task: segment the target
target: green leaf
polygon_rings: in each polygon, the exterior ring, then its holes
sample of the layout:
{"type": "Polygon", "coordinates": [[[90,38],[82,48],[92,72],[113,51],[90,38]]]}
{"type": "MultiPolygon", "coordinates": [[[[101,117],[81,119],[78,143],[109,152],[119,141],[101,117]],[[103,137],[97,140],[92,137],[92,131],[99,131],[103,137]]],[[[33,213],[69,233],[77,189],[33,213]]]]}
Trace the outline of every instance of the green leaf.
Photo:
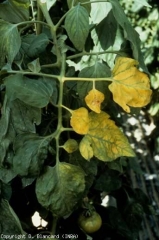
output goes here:
{"type": "Polygon", "coordinates": [[[69,9],[73,7],[74,5],[75,7],[78,3],[82,3],[86,2],[89,4],[86,4],[82,5],[88,12],[89,14],[91,10],[91,5],[92,4],[87,2],[90,2],[90,0],[86,1],[88,0],[67,0],[67,2],[69,9]]]}
{"type": "Polygon", "coordinates": [[[104,173],[103,172],[97,180],[96,179],[95,189],[100,191],[104,191],[108,193],[112,191],[114,191],[118,189],[122,186],[122,183],[120,177],[118,176],[116,171],[107,169],[104,173]]]}
{"type": "Polygon", "coordinates": [[[78,4],[78,5],[71,9],[69,13],[67,15],[65,21],[65,28],[67,32],[70,39],[74,45],[79,51],[83,50],[87,37],[89,33],[89,15],[86,9],[78,4]]]}
{"type": "Polygon", "coordinates": [[[7,0],[0,4],[0,18],[1,18],[6,21],[13,23],[17,23],[22,22],[29,20],[30,11],[30,1],[28,0],[19,1],[15,0],[7,0]]]}
{"type": "Polygon", "coordinates": [[[7,200],[1,199],[0,204],[0,214],[1,212],[0,221],[0,227],[1,233],[3,233],[1,237],[2,240],[6,239],[6,236],[12,236],[16,234],[25,234],[25,233],[22,228],[21,224],[17,216],[14,211],[9,204],[7,200]]]}
{"type": "Polygon", "coordinates": [[[128,40],[130,41],[132,50],[133,51],[133,55],[136,60],[138,60],[139,63],[141,68],[147,73],[148,73],[147,67],[146,67],[144,63],[143,56],[140,49],[140,44],[141,42],[138,34],[131,25],[126,16],[123,10],[118,1],[119,0],[110,0],[110,2],[112,5],[112,10],[115,18],[118,23],[123,29],[124,33],[124,37],[128,40]]]}
{"type": "Polygon", "coordinates": [[[19,99],[25,103],[31,106],[41,108],[45,107],[49,102],[54,92],[55,83],[54,79],[48,80],[40,78],[41,79],[36,80],[28,78],[20,74],[15,74],[17,75],[11,75],[5,79],[4,83],[6,87],[6,93],[9,99],[10,100],[19,99]]]}
{"type": "Polygon", "coordinates": [[[44,173],[37,178],[36,187],[36,192],[37,198],[40,204],[47,209],[51,211],[54,216],[62,217],[67,215],[71,213],[76,205],[78,201],[80,201],[83,195],[83,194],[85,187],[85,182],[84,173],[81,168],[68,163],[62,162],[58,164],[54,167],[46,167],[44,173]]]}
{"type": "Polygon", "coordinates": [[[98,40],[100,41],[101,47],[102,47],[104,51],[114,44],[117,30],[117,23],[111,10],[105,18],[99,23],[95,29],[98,36],[98,40]]]}
{"type": "Polygon", "coordinates": [[[35,126],[35,122],[38,126],[40,124],[41,120],[41,109],[27,105],[20,101],[21,100],[16,99],[10,103],[10,112],[11,114],[10,119],[17,134],[20,134],[26,132],[35,133],[36,131],[35,126]]]}
{"type": "Polygon", "coordinates": [[[27,51],[28,56],[33,58],[38,57],[40,53],[44,52],[46,48],[49,43],[49,39],[48,36],[44,33],[42,33],[40,34],[34,38],[33,39],[30,44],[27,51]]]}
{"type": "Polygon", "coordinates": [[[39,63],[39,58],[36,59],[31,62],[27,64],[29,65],[27,65],[30,70],[31,71],[37,73],[39,73],[41,69],[40,62],[39,63]]]}
{"type": "Polygon", "coordinates": [[[91,21],[94,23],[98,23],[102,21],[108,14],[111,9],[111,4],[108,2],[102,2],[98,1],[100,2],[95,2],[92,4],[91,13],[91,21]]]}
{"type": "Polygon", "coordinates": [[[29,133],[27,134],[23,133],[25,134],[19,134],[16,138],[13,145],[14,149],[15,155],[13,158],[13,169],[18,175],[23,176],[31,177],[38,176],[44,163],[44,161],[47,157],[48,151],[49,141],[51,140],[41,137],[37,136],[39,135],[29,133]]]}
{"type": "Polygon", "coordinates": [[[13,61],[20,48],[21,43],[21,39],[20,36],[18,32],[17,26],[14,24],[9,23],[2,20],[0,20],[0,34],[1,38],[0,45],[0,68],[2,68],[4,66],[5,62],[5,58],[7,58],[7,62],[10,64],[12,64],[13,61]]]}
{"type": "MultiPolygon", "coordinates": [[[[107,65],[97,61],[96,62],[93,66],[82,69],[80,73],[79,74],[79,79],[81,76],[81,78],[85,77],[92,78],[109,77],[111,76],[111,72],[108,66],[107,65]]],[[[81,99],[84,99],[85,97],[92,88],[93,87],[92,82],[82,81],[77,81],[77,91],[81,99]]],[[[95,86],[97,90],[101,91],[104,95],[108,97],[110,93],[109,93],[110,91],[108,89],[108,83],[104,81],[99,82],[99,81],[95,83],[95,86]]]]}

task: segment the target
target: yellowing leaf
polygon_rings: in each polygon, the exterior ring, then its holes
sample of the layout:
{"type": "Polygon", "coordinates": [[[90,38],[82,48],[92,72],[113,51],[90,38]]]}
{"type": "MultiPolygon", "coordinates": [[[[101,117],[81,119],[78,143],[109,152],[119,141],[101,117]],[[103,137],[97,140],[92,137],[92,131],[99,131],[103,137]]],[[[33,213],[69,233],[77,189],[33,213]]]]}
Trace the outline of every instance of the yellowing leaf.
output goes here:
{"type": "Polygon", "coordinates": [[[77,141],[73,139],[68,139],[70,140],[67,140],[63,146],[64,149],[69,153],[71,153],[77,150],[78,149],[78,145],[77,141]]]}
{"type": "Polygon", "coordinates": [[[104,100],[104,94],[101,92],[95,89],[92,89],[85,98],[85,101],[88,107],[92,110],[97,113],[100,113],[101,111],[100,106],[101,108],[101,104],[104,100]]]}
{"type": "Polygon", "coordinates": [[[79,134],[86,134],[88,132],[89,126],[89,121],[88,110],[86,108],[82,107],[78,109],[73,111],[72,114],[71,121],[70,119],[70,124],[75,132],[79,134]]]}
{"type": "Polygon", "coordinates": [[[131,157],[135,156],[135,155],[126,137],[115,124],[114,121],[113,121],[109,119],[109,115],[104,112],[97,114],[93,112],[92,111],[89,115],[90,121],[89,126],[89,130],[80,143],[79,149],[81,153],[81,154],[86,160],[90,160],[90,159],[93,155],[99,159],[99,160],[106,161],[112,161],[119,157],[123,156],[127,156],[131,157]]]}
{"type": "Polygon", "coordinates": [[[138,62],[135,60],[130,58],[122,57],[118,57],[116,61],[115,66],[112,73],[113,73],[113,81],[109,86],[109,88],[113,95],[113,100],[121,106],[125,111],[129,113],[130,111],[129,105],[131,107],[141,107],[145,106],[150,102],[151,98],[152,90],[151,92],[150,86],[149,79],[147,75],[137,69],[138,62]]]}

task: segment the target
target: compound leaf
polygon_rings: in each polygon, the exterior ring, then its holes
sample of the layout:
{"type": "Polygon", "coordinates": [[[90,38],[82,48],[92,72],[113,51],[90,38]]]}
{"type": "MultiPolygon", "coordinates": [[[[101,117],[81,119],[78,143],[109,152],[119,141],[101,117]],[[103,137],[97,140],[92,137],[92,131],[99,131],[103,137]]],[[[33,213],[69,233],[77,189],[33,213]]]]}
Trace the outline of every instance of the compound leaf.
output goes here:
{"type": "Polygon", "coordinates": [[[135,155],[127,139],[117,126],[115,125],[114,121],[110,120],[108,114],[104,112],[97,114],[93,112],[92,111],[89,115],[90,120],[89,125],[89,130],[80,143],[79,149],[82,155],[86,160],[90,160],[92,154],[100,160],[105,161],[112,161],[119,157],[123,156],[127,156],[131,157],[135,156],[135,155]]]}
{"type": "Polygon", "coordinates": [[[73,211],[73,209],[82,196],[85,188],[85,175],[83,171],[80,167],[67,163],[63,162],[59,162],[55,167],[46,167],[45,171],[42,175],[41,174],[37,180],[36,185],[36,193],[39,203],[44,207],[52,212],[54,216],[57,216],[62,217],[69,214],[73,211]]]}
{"type": "Polygon", "coordinates": [[[0,34],[1,38],[0,45],[0,68],[2,68],[4,66],[5,62],[5,58],[7,58],[8,63],[11,64],[12,64],[13,61],[20,48],[21,44],[21,40],[20,36],[18,32],[17,26],[14,24],[9,23],[2,20],[0,20],[0,34]]]}
{"type": "Polygon", "coordinates": [[[130,58],[122,57],[118,57],[116,61],[113,71],[113,81],[109,86],[109,88],[113,95],[113,100],[121,106],[125,111],[129,113],[131,111],[130,110],[129,106],[134,107],[141,107],[145,106],[150,102],[151,98],[152,90],[151,92],[150,86],[149,79],[147,75],[137,69],[138,62],[135,60],[130,58]]]}
{"type": "Polygon", "coordinates": [[[86,134],[88,132],[89,126],[89,121],[88,110],[86,108],[82,107],[76,110],[72,111],[72,115],[71,117],[70,124],[76,133],[81,134],[86,134]]]}
{"type": "Polygon", "coordinates": [[[103,93],[95,89],[92,89],[87,95],[85,98],[85,101],[88,107],[92,110],[97,113],[100,113],[101,111],[101,104],[104,100],[104,98],[105,98],[103,93]]]}
{"type": "Polygon", "coordinates": [[[78,5],[71,9],[69,13],[67,15],[65,21],[65,28],[67,32],[70,39],[74,45],[79,51],[83,50],[87,37],[89,33],[89,15],[86,9],[78,4],[78,5]]]}

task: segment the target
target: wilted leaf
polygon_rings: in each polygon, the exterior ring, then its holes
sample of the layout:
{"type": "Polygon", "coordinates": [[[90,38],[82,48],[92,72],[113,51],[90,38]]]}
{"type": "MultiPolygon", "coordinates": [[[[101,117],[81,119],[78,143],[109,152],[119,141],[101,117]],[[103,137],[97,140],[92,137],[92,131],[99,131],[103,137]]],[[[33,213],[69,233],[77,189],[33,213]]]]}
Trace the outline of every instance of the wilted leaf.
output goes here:
{"type": "Polygon", "coordinates": [[[54,216],[57,216],[62,217],[71,213],[79,200],[82,198],[85,187],[85,182],[84,173],[80,167],[70,164],[63,162],[62,163],[58,163],[55,167],[47,167],[44,173],[37,179],[36,186],[36,192],[37,198],[40,204],[44,207],[52,212],[54,216]]]}
{"type": "Polygon", "coordinates": [[[109,86],[109,88],[113,95],[113,100],[121,106],[125,111],[129,113],[131,111],[130,110],[129,106],[134,107],[141,107],[145,106],[150,102],[151,98],[152,91],[150,89],[150,85],[148,76],[144,73],[138,70],[136,66],[139,65],[137,61],[133,59],[124,57],[118,57],[116,61],[113,71],[113,81],[109,86]]]}
{"type": "Polygon", "coordinates": [[[78,5],[71,9],[69,13],[67,15],[65,21],[65,28],[67,32],[70,39],[74,45],[79,51],[83,50],[83,48],[85,44],[85,42],[89,33],[89,15],[86,9],[78,4],[78,5]]]}
{"type": "Polygon", "coordinates": [[[146,72],[148,73],[147,67],[145,66],[143,58],[143,54],[141,53],[140,44],[141,42],[138,34],[134,29],[130,23],[123,10],[118,0],[111,0],[109,1],[112,5],[112,10],[115,18],[118,23],[123,29],[124,33],[124,37],[129,41],[130,41],[131,46],[133,53],[134,58],[138,60],[141,68],[146,72]]]}
{"type": "Polygon", "coordinates": [[[114,44],[117,30],[117,21],[116,21],[112,12],[112,9],[105,18],[99,23],[95,29],[98,36],[98,40],[100,41],[101,47],[102,47],[104,51],[114,44]]]}
{"type": "Polygon", "coordinates": [[[6,93],[9,99],[10,100],[19,99],[25,103],[31,106],[40,108],[44,107],[49,103],[50,99],[50,98],[53,94],[55,89],[55,80],[54,82],[53,78],[51,82],[49,78],[47,82],[45,79],[41,79],[41,78],[37,80],[28,78],[20,74],[15,74],[17,75],[11,75],[5,79],[4,83],[6,87],[6,93]]]}
{"type": "Polygon", "coordinates": [[[135,156],[135,155],[127,139],[117,126],[115,125],[114,121],[113,121],[109,119],[109,115],[104,112],[97,114],[93,112],[92,111],[89,115],[90,120],[89,125],[89,130],[80,143],[80,144],[79,148],[82,155],[86,160],[89,160],[92,154],[100,160],[105,161],[110,161],[114,160],[119,157],[123,156],[127,156],[131,157],[135,156]]]}
{"type": "Polygon", "coordinates": [[[21,44],[21,40],[20,36],[18,32],[17,26],[14,24],[9,23],[2,20],[0,20],[0,34],[1,38],[0,43],[0,68],[2,68],[5,63],[5,58],[7,58],[7,62],[10,64],[12,64],[13,61],[20,48],[21,44]]]}
{"type": "Polygon", "coordinates": [[[22,228],[21,224],[17,216],[9,204],[7,200],[1,199],[0,204],[0,211],[1,215],[0,218],[0,229],[2,234],[1,235],[1,239],[6,239],[6,236],[13,236],[13,234],[25,234],[25,233],[22,228]]]}
{"type": "MultiPolygon", "coordinates": [[[[75,6],[79,3],[83,3],[86,2],[86,1],[87,0],[67,0],[68,7],[71,8],[73,3],[73,6],[75,6]]],[[[88,3],[89,4],[85,4],[81,6],[85,7],[89,14],[91,10],[91,3],[88,3]]],[[[88,2],[91,0],[89,0],[87,1],[88,2]]]]}
{"type": "Polygon", "coordinates": [[[64,149],[69,153],[71,153],[77,150],[78,148],[78,144],[76,140],[72,139],[68,139],[63,146],[64,149]]]}
{"type": "Polygon", "coordinates": [[[44,161],[47,157],[48,151],[49,139],[46,139],[35,134],[27,134],[23,133],[25,134],[19,134],[16,138],[14,142],[14,149],[15,155],[13,158],[13,169],[18,175],[23,176],[31,177],[38,176],[44,163],[44,161]]]}
{"type": "Polygon", "coordinates": [[[70,124],[76,133],[82,134],[86,134],[88,132],[89,126],[89,121],[88,110],[86,108],[82,107],[76,110],[72,111],[72,115],[71,117],[70,124]]]}
{"type": "Polygon", "coordinates": [[[8,22],[15,23],[23,22],[29,20],[30,11],[30,1],[28,0],[19,1],[15,0],[8,0],[1,3],[0,4],[0,18],[8,22]]]}
{"type": "Polygon", "coordinates": [[[92,89],[85,98],[85,101],[88,107],[92,110],[97,113],[100,113],[101,111],[101,104],[104,100],[104,98],[105,98],[103,93],[95,89],[92,89]]]}

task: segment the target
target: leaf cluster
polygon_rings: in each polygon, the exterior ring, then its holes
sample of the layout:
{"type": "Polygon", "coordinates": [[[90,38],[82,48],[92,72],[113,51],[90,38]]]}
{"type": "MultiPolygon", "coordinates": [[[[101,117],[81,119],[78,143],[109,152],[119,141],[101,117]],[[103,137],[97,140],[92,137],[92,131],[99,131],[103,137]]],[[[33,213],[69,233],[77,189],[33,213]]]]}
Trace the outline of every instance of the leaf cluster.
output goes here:
{"type": "MultiPolygon", "coordinates": [[[[0,29],[0,91],[1,110],[0,129],[0,210],[3,214],[0,220],[0,231],[5,234],[10,234],[6,224],[12,225],[16,233],[37,233],[32,224],[28,221],[36,210],[48,221],[48,226],[43,231],[62,234],[62,219],[66,219],[71,215],[76,218],[76,213],[84,207],[85,199],[92,199],[94,205],[101,204],[100,193],[113,194],[118,204],[118,191],[125,188],[122,178],[130,166],[129,161],[134,161],[135,153],[122,129],[122,117],[123,112],[132,114],[133,109],[139,109],[145,106],[150,102],[152,93],[150,86],[148,72],[141,52],[139,35],[130,24],[122,8],[117,0],[111,0],[103,2],[77,0],[77,1],[38,1],[33,7],[33,0],[30,14],[29,1],[10,0],[6,3],[0,3],[0,29]],[[16,211],[16,199],[13,191],[22,193],[19,197],[24,204],[24,213],[19,220],[13,209],[16,211]],[[29,199],[29,211],[24,197],[26,192],[29,199]],[[3,14],[14,9],[14,13],[7,17],[3,14]],[[10,219],[11,223],[6,219],[10,219]]],[[[137,201],[134,196],[134,202],[120,211],[118,221],[122,223],[118,230],[115,220],[118,206],[112,209],[104,209],[114,219],[104,220],[104,225],[124,237],[129,235],[130,226],[126,226],[122,221],[120,214],[125,218],[134,211],[138,216],[137,209],[141,208],[142,201],[137,201]],[[123,225],[126,235],[122,230],[123,225]]],[[[126,202],[130,197],[124,195],[126,202]]],[[[135,239],[135,235],[127,239],[135,239]]],[[[133,220],[138,225],[137,219],[133,220]]],[[[78,227],[78,232],[82,231],[78,227]]],[[[146,210],[146,206],[142,213],[146,210]]]]}

